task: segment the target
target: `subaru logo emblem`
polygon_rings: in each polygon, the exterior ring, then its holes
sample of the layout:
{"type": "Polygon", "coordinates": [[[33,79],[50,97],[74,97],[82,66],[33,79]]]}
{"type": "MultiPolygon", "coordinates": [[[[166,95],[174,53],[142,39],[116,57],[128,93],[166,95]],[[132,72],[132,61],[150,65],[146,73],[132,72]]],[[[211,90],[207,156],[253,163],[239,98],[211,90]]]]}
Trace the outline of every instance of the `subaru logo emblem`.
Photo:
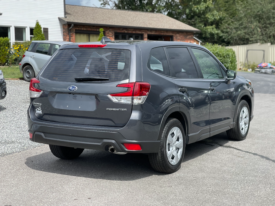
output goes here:
{"type": "Polygon", "coordinates": [[[77,87],[73,85],[71,86],[69,86],[68,89],[70,91],[76,91],[77,89],[77,87]]]}

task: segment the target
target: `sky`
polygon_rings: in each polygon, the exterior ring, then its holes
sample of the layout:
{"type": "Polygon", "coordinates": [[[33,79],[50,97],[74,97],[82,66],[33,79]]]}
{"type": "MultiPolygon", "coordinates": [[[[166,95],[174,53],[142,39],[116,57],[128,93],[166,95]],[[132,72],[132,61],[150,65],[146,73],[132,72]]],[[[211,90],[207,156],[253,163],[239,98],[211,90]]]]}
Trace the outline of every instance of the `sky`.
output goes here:
{"type": "Polygon", "coordinates": [[[101,7],[100,4],[99,0],[66,0],[66,4],[76,5],[85,6],[100,7],[101,7]]]}

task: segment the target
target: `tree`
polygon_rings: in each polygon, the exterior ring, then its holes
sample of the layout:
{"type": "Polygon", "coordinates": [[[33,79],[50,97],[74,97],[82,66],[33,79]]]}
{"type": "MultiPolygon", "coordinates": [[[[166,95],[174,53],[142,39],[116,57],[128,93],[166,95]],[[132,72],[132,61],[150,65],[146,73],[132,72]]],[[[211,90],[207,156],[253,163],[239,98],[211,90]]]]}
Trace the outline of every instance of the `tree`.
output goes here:
{"type": "Polygon", "coordinates": [[[104,30],[103,28],[98,29],[100,30],[100,35],[99,33],[98,41],[101,41],[102,37],[104,37],[104,32],[103,34],[104,30]]]}
{"type": "Polygon", "coordinates": [[[224,38],[229,41],[231,45],[239,45],[255,43],[270,43],[275,44],[275,27],[274,29],[275,21],[275,0],[248,0],[246,1],[242,1],[238,3],[237,8],[237,15],[229,20],[227,24],[224,25],[224,38]]]}
{"type": "Polygon", "coordinates": [[[42,31],[41,25],[40,25],[38,21],[36,21],[36,24],[34,30],[34,36],[32,40],[45,40],[45,37],[42,31]]]}

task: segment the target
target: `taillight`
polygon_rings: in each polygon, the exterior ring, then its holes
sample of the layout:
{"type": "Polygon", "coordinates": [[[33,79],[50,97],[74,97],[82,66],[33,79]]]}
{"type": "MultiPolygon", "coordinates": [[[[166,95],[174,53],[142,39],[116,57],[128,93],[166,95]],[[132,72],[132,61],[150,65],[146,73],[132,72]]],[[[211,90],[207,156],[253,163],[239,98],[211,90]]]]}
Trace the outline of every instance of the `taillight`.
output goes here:
{"type": "Polygon", "coordinates": [[[139,144],[125,143],[123,144],[127,150],[137,151],[141,151],[142,149],[140,145],[139,144]]]}
{"type": "Polygon", "coordinates": [[[31,79],[29,88],[30,94],[30,98],[37,98],[41,95],[43,91],[39,89],[37,89],[38,85],[40,82],[40,81],[35,78],[31,79]]]}
{"type": "Polygon", "coordinates": [[[22,57],[22,60],[25,56],[24,54],[22,57]]]}
{"type": "Polygon", "coordinates": [[[29,133],[29,138],[32,139],[33,135],[32,133],[29,133]]]}
{"type": "Polygon", "coordinates": [[[102,48],[106,46],[106,44],[79,44],[78,47],[81,48],[102,48]]]}
{"type": "Polygon", "coordinates": [[[120,84],[116,86],[118,87],[124,87],[129,89],[125,92],[113,94],[108,95],[108,96],[112,101],[116,103],[131,104],[133,103],[135,105],[143,104],[145,101],[149,93],[151,87],[149,83],[143,82],[135,82],[133,83],[120,84]]]}

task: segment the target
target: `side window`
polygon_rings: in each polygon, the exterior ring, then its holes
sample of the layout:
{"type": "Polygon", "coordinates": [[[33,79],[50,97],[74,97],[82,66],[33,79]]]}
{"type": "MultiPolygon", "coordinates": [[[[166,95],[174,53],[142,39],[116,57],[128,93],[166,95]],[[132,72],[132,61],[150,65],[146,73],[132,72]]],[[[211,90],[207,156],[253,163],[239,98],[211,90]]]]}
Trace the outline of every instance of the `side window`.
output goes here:
{"type": "Polygon", "coordinates": [[[156,72],[163,73],[161,74],[169,75],[168,62],[165,54],[164,49],[163,47],[159,47],[151,50],[151,53],[149,58],[148,67],[152,70],[156,72]]]}
{"type": "Polygon", "coordinates": [[[53,55],[60,47],[60,45],[54,44],[53,44],[51,48],[50,55],[53,55]]]}
{"type": "Polygon", "coordinates": [[[167,52],[169,57],[170,71],[170,76],[178,78],[198,78],[198,74],[193,61],[189,52],[187,48],[182,48],[176,47],[178,48],[172,47],[171,48],[167,48],[167,52]]]}
{"type": "Polygon", "coordinates": [[[31,52],[34,47],[36,43],[32,42],[29,47],[28,50],[29,51],[31,52]]]}
{"type": "Polygon", "coordinates": [[[213,57],[206,52],[198,49],[192,49],[194,55],[200,67],[204,79],[223,79],[224,77],[224,76],[219,64],[218,63],[213,57]]]}
{"type": "Polygon", "coordinates": [[[47,54],[48,54],[49,48],[50,48],[50,44],[46,43],[41,43],[37,46],[36,51],[36,53],[47,54]]]}

